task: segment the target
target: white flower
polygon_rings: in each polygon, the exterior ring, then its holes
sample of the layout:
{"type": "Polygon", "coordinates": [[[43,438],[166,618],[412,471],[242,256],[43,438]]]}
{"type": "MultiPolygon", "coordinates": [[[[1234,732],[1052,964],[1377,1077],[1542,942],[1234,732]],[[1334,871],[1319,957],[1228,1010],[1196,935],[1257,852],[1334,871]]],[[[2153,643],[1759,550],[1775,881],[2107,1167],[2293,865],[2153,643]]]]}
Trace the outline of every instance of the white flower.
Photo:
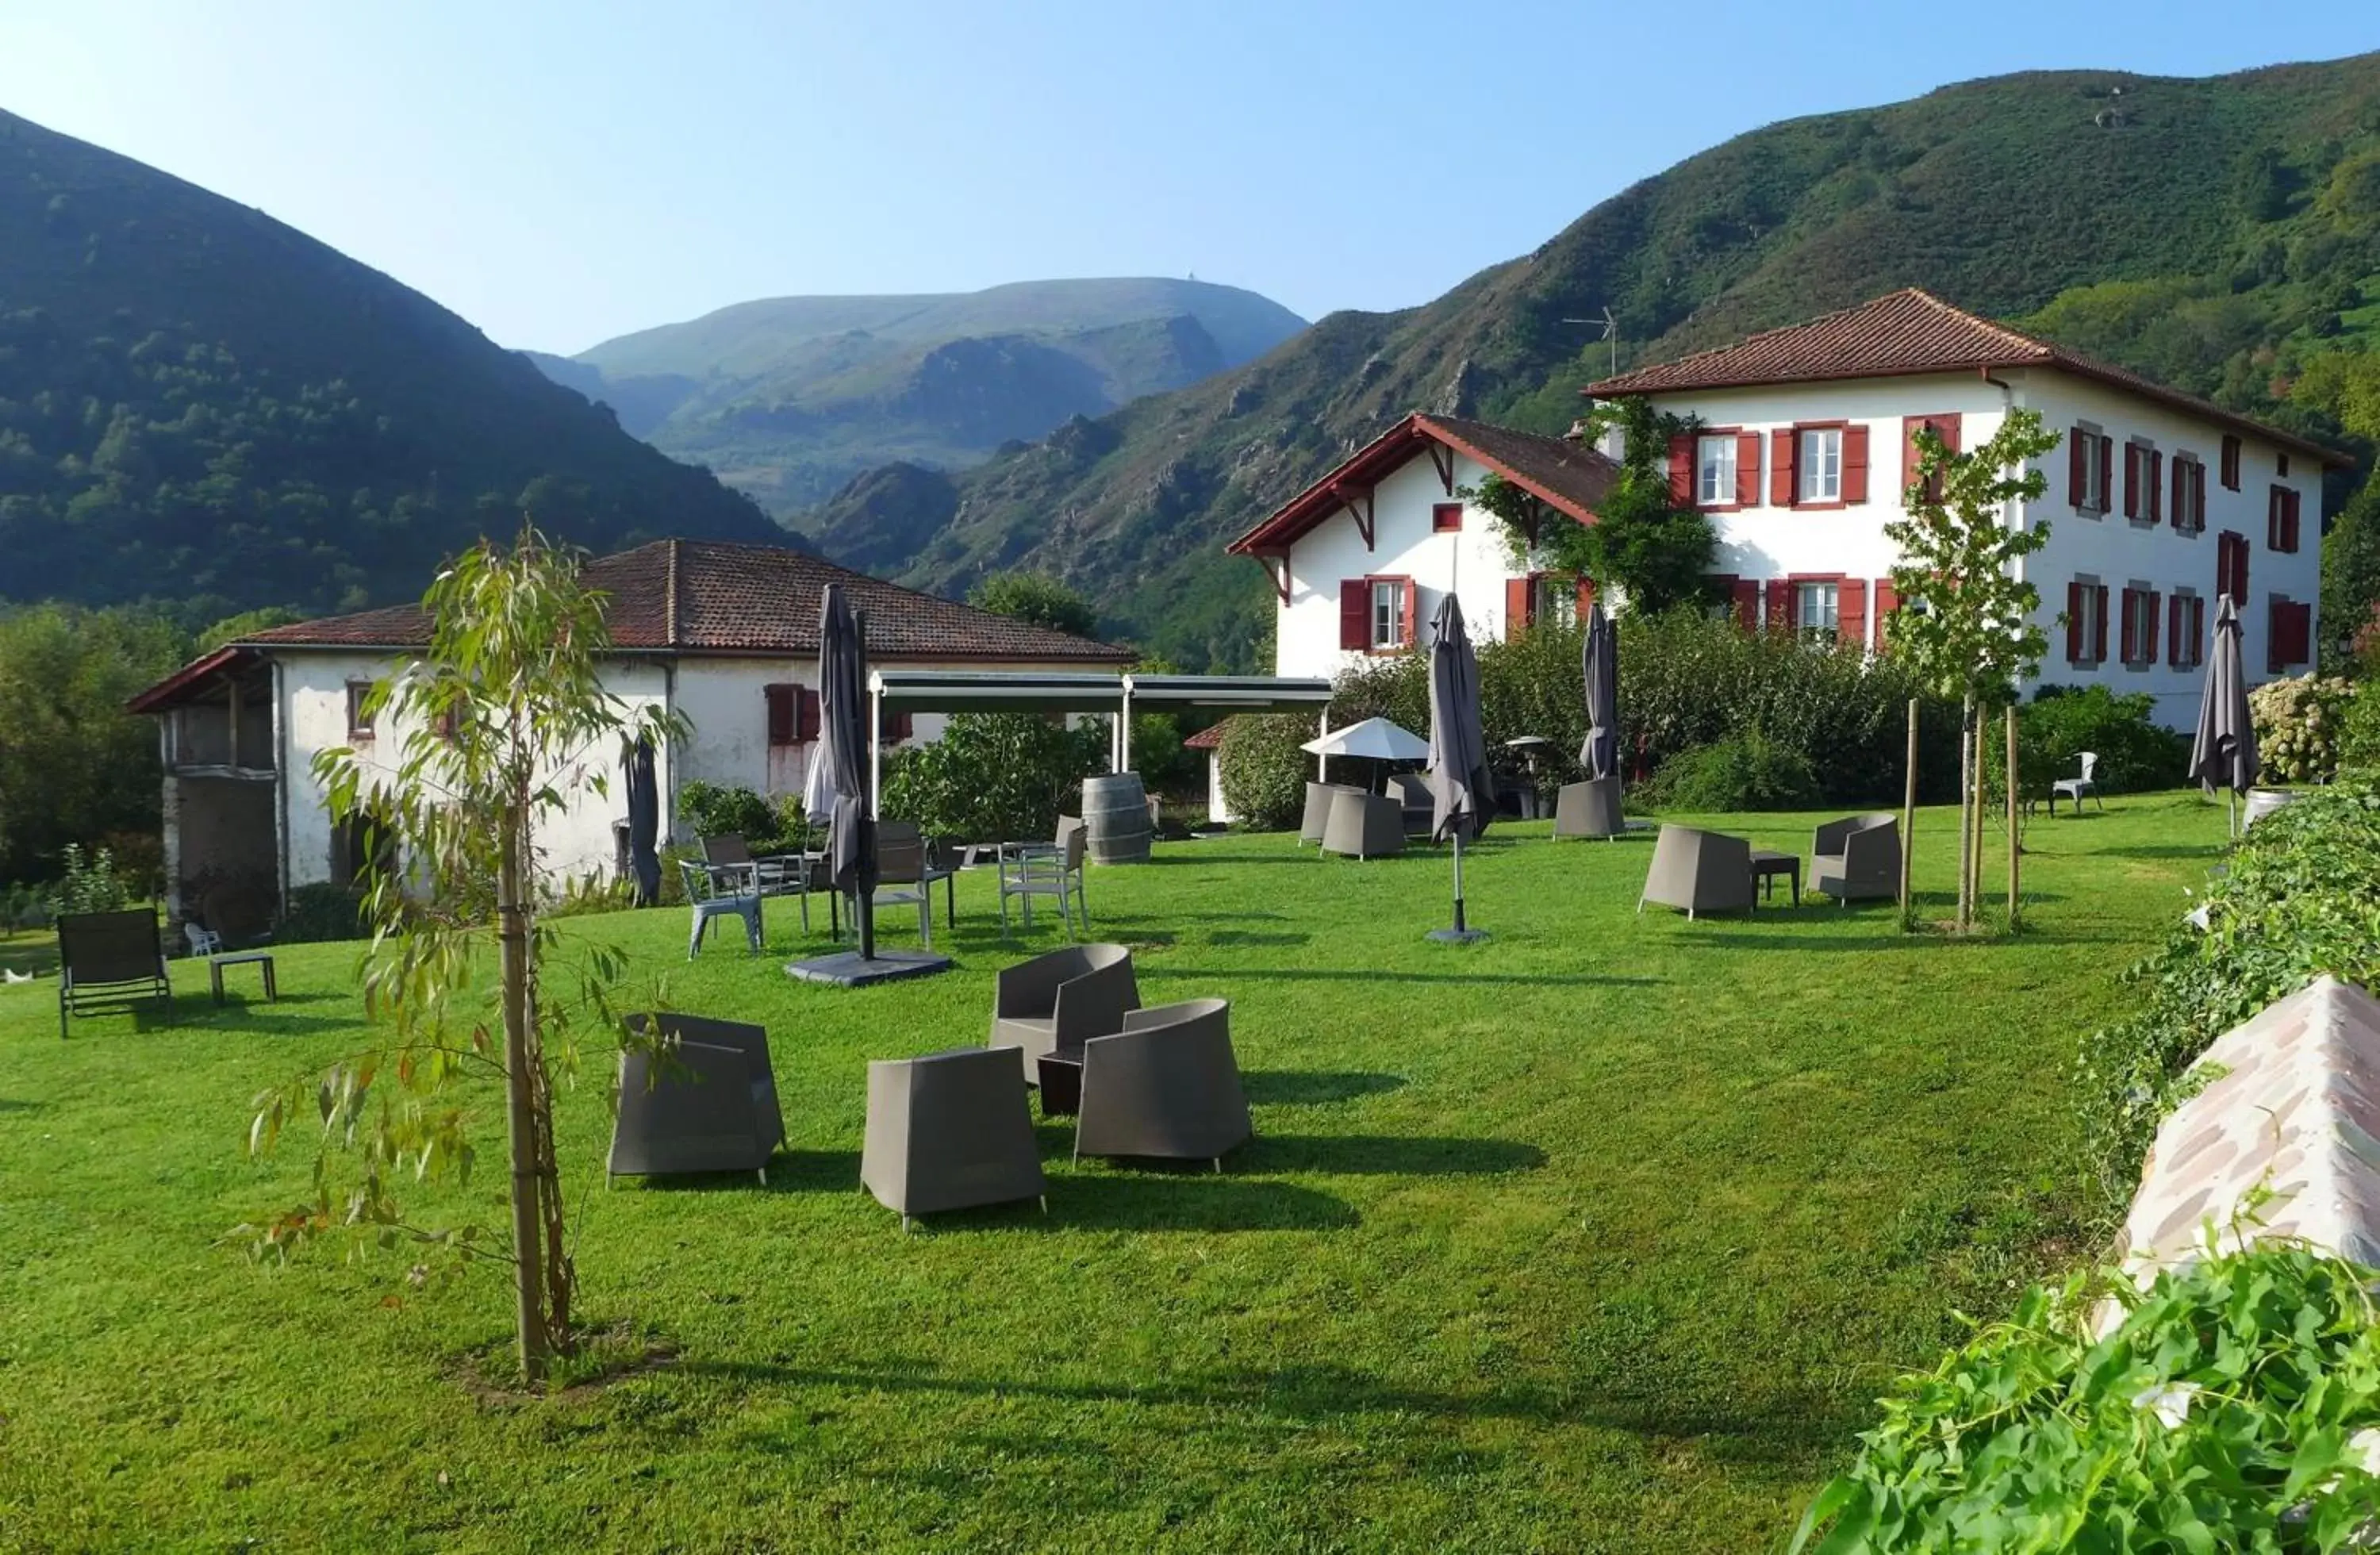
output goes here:
{"type": "Polygon", "coordinates": [[[2347,1444],[2356,1462],[2369,1474],[2380,1476],[2380,1427],[2366,1427],[2351,1434],[2347,1444]]]}
{"type": "Polygon", "coordinates": [[[2198,1385],[2188,1382],[2175,1382],[2143,1388],[2131,1400],[2132,1407],[2153,1413],[2167,1428],[2177,1428],[2185,1422],[2192,1400],[2199,1390],[2198,1385]]]}

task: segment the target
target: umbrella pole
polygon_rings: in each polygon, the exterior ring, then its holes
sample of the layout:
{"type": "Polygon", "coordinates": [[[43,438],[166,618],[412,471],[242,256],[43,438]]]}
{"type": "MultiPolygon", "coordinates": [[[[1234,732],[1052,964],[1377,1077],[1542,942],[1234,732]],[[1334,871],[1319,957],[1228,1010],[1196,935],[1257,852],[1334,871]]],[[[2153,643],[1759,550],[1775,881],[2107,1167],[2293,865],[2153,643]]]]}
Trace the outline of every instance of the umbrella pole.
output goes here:
{"type": "Polygon", "coordinates": [[[1467,932],[1463,881],[1463,841],[1459,821],[1453,840],[1453,929],[1458,935],[1467,932]]]}

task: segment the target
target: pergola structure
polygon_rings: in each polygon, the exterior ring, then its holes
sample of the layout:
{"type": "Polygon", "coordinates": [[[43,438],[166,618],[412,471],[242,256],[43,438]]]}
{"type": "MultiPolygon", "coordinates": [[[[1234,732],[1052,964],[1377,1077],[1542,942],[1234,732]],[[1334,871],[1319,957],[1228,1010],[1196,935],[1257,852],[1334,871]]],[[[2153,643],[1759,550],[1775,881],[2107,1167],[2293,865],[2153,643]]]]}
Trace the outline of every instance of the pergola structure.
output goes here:
{"type": "Polygon", "coordinates": [[[869,675],[871,708],[869,758],[871,807],[880,801],[881,729],[886,712],[936,712],[1105,713],[1112,720],[1111,771],[1131,770],[1131,718],[1135,711],[1199,709],[1243,713],[1314,712],[1327,733],[1327,708],[1332,693],[1331,682],[1321,678],[1079,673],[876,671],[869,675]]]}

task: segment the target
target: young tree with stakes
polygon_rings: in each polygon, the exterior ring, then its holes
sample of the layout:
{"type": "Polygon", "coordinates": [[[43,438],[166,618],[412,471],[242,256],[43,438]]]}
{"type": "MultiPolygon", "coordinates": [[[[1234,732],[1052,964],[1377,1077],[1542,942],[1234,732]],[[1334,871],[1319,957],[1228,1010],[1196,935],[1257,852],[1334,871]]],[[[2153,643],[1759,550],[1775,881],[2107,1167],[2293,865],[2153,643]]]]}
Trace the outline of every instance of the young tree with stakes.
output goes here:
{"type": "MultiPolygon", "coordinates": [[[[1917,468],[1905,494],[1906,517],[1886,525],[1885,532],[1901,550],[1891,577],[1901,607],[1888,622],[1886,641],[1891,651],[1905,658],[1935,693],[1961,701],[1961,867],[1956,923],[1962,931],[1973,927],[1979,877],[1982,752],[1978,722],[1984,708],[2013,706],[2021,682],[2037,671],[2047,637],[2033,619],[2041,601],[2037,589],[2019,576],[2019,561],[2047,543],[2048,525],[2012,522],[2010,504],[2038,500],[2047,490],[2046,476],[2031,463],[2057,448],[2061,434],[2046,431],[2037,411],[2015,407],[1990,440],[1970,452],[1954,452],[1930,426],[1916,431],[1917,468]]],[[[1908,911],[1905,862],[1903,910],[1908,911]]],[[[1914,842],[1903,837],[1904,857],[1914,842]]]]}
{"type": "Polygon", "coordinates": [[[575,1277],[555,1150],[552,1099],[556,1081],[574,1071],[579,1016],[605,1033],[621,1030],[609,997],[625,965],[618,950],[573,938],[575,999],[549,996],[550,970],[565,947],[540,909],[541,830],[588,795],[605,794],[607,773],[638,738],[669,739],[681,726],[656,708],[633,709],[603,688],[600,666],[610,642],[600,594],[581,585],[577,560],[526,528],[510,553],[484,543],[442,570],[423,599],[433,626],[427,653],[367,696],[368,713],[405,732],[395,770],[379,773],[346,748],[323,751],[313,762],[334,818],[383,833],[366,855],[399,862],[370,876],[364,908],[374,932],[361,975],[366,1010],[388,1043],[260,1099],[249,1148],[270,1150],[290,1118],[313,1111],[322,1121],[313,1199],[251,1228],[261,1256],[345,1229],[369,1235],[382,1245],[509,1260],[516,1275],[518,1365],[526,1382],[541,1381],[551,1355],[571,1350],[575,1277]],[[467,1180],[473,1163],[471,1096],[455,1088],[468,1076],[500,1080],[507,1110],[510,1242],[474,1224],[430,1230],[408,1222],[395,1190],[403,1177],[449,1173],[467,1180]],[[360,1158],[357,1180],[334,1191],[328,1159],[340,1147],[360,1158]],[[492,986],[484,979],[490,947],[497,966],[492,986]]]}

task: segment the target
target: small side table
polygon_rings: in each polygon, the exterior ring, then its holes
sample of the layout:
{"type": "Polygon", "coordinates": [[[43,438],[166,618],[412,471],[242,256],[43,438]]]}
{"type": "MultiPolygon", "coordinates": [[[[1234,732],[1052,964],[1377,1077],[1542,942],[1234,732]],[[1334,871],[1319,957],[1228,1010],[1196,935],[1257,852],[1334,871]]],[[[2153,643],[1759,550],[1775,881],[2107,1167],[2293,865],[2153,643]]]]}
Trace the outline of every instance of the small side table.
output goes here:
{"type": "Polygon", "coordinates": [[[277,1002],[277,983],[273,954],[266,952],[247,952],[210,956],[209,964],[213,1003],[219,1006],[225,1002],[224,971],[226,966],[253,964],[260,966],[263,990],[268,1002],[277,1002]]]}
{"type": "Polygon", "coordinates": [[[1042,1114],[1050,1117],[1076,1115],[1079,1112],[1083,1065],[1080,1055],[1043,1054],[1038,1062],[1042,1114]]]}
{"type": "Polygon", "coordinates": [[[1751,856],[1751,869],[1754,884],[1760,898],[1765,900],[1773,889],[1774,878],[1782,875],[1790,879],[1791,904],[1798,908],[1800,903],[1801,881],[1801,860],[1799,855],[1755,849],[1751,856]]]}

